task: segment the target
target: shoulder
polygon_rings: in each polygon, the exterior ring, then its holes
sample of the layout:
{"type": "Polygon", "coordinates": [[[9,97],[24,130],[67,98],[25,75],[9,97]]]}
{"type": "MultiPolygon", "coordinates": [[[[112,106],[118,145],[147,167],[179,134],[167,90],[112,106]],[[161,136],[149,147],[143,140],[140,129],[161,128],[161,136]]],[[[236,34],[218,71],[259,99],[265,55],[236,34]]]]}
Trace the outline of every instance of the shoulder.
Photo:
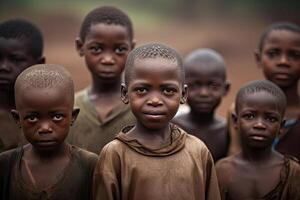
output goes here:
{"type": "Polygon", "coordinates": [[[236,155],[233,155],[228,157],[218,160],[220,161],[217,161],[215,166],[217,171],[221,171],[226,170],[231,168],[235,165],[234,162],[235,164],[237,159],[236,155]]]}
{"type": "Polygon", "coordinates": [[[88,88],[86,88],[84,89],[79,91],[75,93],[75,105],[78,105],[79,103],[79,105],[85,101],[86,98],[87,100],[88,94],[88,88]]]}
{"type": "Polygon", "coordinates": [[[111,157],[121,154],[121,152],[122,152],[128,148],[130,148],[126,146],[128,145],[126,145],[122,142],[116,139],[114,139],[114,140],[105,145],[102,149],[100,153],[100,158],[103,159],[105,157],[111,157]]]}
{"type": "Polygon", "coordinates": [[[12,150],[5,151],[1,153],[0,154],[0,162],[4,161],[5,162],[9,159],[14,155],[16,155],[20,153],[21,152],[21,148],[19,146],[18,148],[10,149],[12,150]]]}
{"type": "Polygon", "coordinates": [[[93,153],[83,149],[76,146],[71,145],[73,146],[71,146],[73,152],[78,156],[80,161],[89,165],[95,165],[98,159],[98,158],[97,154],[93,153]]]}

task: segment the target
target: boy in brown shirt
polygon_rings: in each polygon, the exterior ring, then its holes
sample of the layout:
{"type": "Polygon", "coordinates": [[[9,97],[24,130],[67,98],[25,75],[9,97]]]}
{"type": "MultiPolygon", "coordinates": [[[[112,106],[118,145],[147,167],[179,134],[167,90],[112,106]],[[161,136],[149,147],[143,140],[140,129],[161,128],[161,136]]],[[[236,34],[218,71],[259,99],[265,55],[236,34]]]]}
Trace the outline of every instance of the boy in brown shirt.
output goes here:
{"type": "Polygon", "coordinates": [[[1,199],[29,199],[33,200],[38,199],[49,199],[53,200],[68,199],[91,199],[92,195],[92,180],[94,169],[97,159],[97,155],[74,146],[68,144],[64,141],[69,131],[69,127],[73,124],[79,111],[78,109],[73,109],[74,101],[74,87],[72,79],[69,73],[62,67],[55,65],[45,65],[35,65],[23,71],[18,77],[15,84],[15,91],[16,109],[12,111],[15,121],[22,131],[29,144],[4,152],[0,156],[0,195],[1,199]]]}
{"type": "Polygon", "coordinates": [[[176,113],[180,103],[184,103],[186,98],[186,86],[184,82],[184,73],[180,56],[174,49],[161,44],[154,43],[141,46],[131,52],[126,63],[125,74],[125,82],[122,86],[122,98],[124,103],[129,104],[133,113],[137,119],[135,126],[123,129],[114,140],[106,145],[101,152],[95,172],[95,198],[100,200],[151,200],[155,199],[174,200],[196,199],[201,200],[207,199],[216,200],[220,199],[218,186],[212,157],[206,146],[197,138],[188,134],[170,122],[176,113]]]}
{"type": "Polygon", "coordinates": [[[92,79],[91,85],[85,89],[76,93],[75,102],[75,106],[80,108],[81,111],[68,137],[68,142],[98,154],[105,144],[113,140],[115,136],[124,126],[133,124],[135,120],[128,106],[123,104],[120,98],[120,89],[121,81],[126,59],[129,52],[134,48],[132,23],[129,17],[122,11],[116,8],[107,6],[93,9],[85,18],[81,26],[80,35],[76,40],[77,50],[80,56],[84,57],[86,65],[90,72],[92,79]]]}

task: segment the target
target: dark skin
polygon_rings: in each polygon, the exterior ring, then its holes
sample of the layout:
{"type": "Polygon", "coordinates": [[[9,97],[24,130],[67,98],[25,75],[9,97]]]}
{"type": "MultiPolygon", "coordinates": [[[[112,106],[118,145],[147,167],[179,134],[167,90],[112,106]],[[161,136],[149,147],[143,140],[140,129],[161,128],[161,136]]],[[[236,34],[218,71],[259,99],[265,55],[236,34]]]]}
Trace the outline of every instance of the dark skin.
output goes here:
{"type": "Polygon", "coordinates": [[[127,85],[123,84],[121,89],[122,93],[122,99],[124,103],[129,103],[132,111],[137,119],[137,123],[127,134],[145,145],[153,148],[157,148],[170,143],[171,130],[169,124],[170,120],[174,117],[180,104],[185,102],[186,96],[186,87],[182,82],[181,73],[180,73],[176,62],[161,58],[155,58],[153,59],[147,58],[145,59],[139,59],[135,61],[130,72],[131,73],[130,80],[126,81],[127,85]]]}
{"type": "Polygon", "coordinates": [[[283,112],[284,108],[280,108],[276,102],[274,102],[274,96],[265,92],[258,92],[256,93],[248,94],[238,106],[237,115],[233,115],[234,125],[241,136],[242,152],[236,155],[230,157],[217,163],[216,167],[220,188],[229,190],[227,196],[230,199],[260,199],[263,197],[276,187],[280,180],[280,173],[284,163],[284,160],[282,155],[272,149],[272,144],[281,127],[283,124],[283,112]]]}
{"type": "Polygon", "coordinates": [[[267,79],[273,82],[281,88],[284,92],[287,98],[287,106],[285,114],[286,119],[295,119],[299,116],[300,112],[300,97],[298,93],[298,84],[300,76],[300,34],[287,30],[272,30],[268,35],[265,40],[262,47],[262,51],[256,50],[255,52],[256,60],[258,65],[263,71],[266,78],[267,79]]]}
{"type": "Polygon", "coordinates": [[[226,121],[222,118],[215,116],[215,110],[221,102],[222,97],[226,95],[229,89],[230,85],[225,79],[225,70],[224,65],[214,63],[214,64],[196,61],[188,61],[185,66],[186,74],[186,80],[188,87],[188,92],[187,101],[190,107],[190,112],[176,117],[173,121],[189,133],[201,139],[207,145],[213,156],[215,161],[225,156],[227,151],[228,142],[226,121]]]}
{"type": "Polygon", "coordinates": [[[92,103],[94,104],[99,116],[100,120],[105,119],[112,109],[121,104],[120,95],[120,91],[121,79],[128,53],[133,49],[135,44],[130,37],[128,31],[124,26],[112,24],[110,25],[101,23],[91,25],[90,29],[83,42],[80,38],[76,38],[76,44],[79,55],[84,57],[87,66],[91,73],[92,79],[92,83],[89,92],[89,97],[92,103]]]}
{"type": "Polygon", "coordinates": [[[24,145],[24,152],[21,165],[21,172],[25,182],[40,190],[46,189],[53,185],[58,181],[62,174],[62,171],[68,166],[70,159],[70,146],[64,142],[69,130],[70,125],[74,122],[79,112],[79,109],[73,109],[73,96],[69,93],[65,87],[58,86],[54,88],[28,88],[25,93],[17,93],[16,104],[17,109],[11,111],[17,124],[21,127],[24,135],[30,144],[24,145]]]}

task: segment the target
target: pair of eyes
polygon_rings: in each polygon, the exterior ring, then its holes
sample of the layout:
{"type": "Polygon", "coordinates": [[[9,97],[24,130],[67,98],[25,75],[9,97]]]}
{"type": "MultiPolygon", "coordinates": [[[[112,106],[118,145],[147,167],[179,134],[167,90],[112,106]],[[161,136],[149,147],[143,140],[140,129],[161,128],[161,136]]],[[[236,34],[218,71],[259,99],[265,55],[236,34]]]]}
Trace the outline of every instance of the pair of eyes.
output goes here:
{"type": "MultiPolygon", "coordinates": [[[[91,53],[96,54],[98,54],[104,51],[104,47],[103,47],[99,45],[91,45],[93,46],[89,47],[89,51],[90,49],[91,53]]],[[[122,55],[129,51],[128,47],[124,46],[118,46],[120,47],[116,47],[114,50],[115,53],[119,55],[122,55]]]]}
{"type": "MultiPolygon", "coordinates": [[[[168,88],[162,88],[161,91],[164,95],[169,96],[171,96],[178,92],[178,89],[174,88],[170,88],[172,87],[168,88]]],[[[139,95],[143,95],[147,94],[150,90],[149,88],[143,87],[136,87],[138,88],[134,88],[134,91],[139,95]]]]}
{"type": "MultiPolygon", "coordinates": [[[[27,115],[29,116],[25,116],[25,120],[29,122],[29,123],[33,123],[38,122],[39,118],[39,116],[37,115],[27,115]]],[[[53,114],[51,117],[53,122],[59,122],[63,120],[64,119],[64,115],[62,114],[53,114]]]]}
{"type": "MultiPolygon", "coordinates": [[[[270,58],[276,58],[282,55],[284,53],[279,49],[271,49],[266,51],[266,55],[270,58]]],[[[289,52],[288,50],[287,57],[293,60],[297,60],[300,59],[300,51],[294,50],[290,50],[289,52]]]]}
{"type": "MultiPolygon", "coordinates": [[[[242,113],[242,118],[246,120],[253,120],[257,118],[258,117],[257,114],[253,113],[244,113],[243,115],[242,113]]],[[[264,121],[265,120],[269,122],[274,123],[279,121],[279,118],[275,116],[269,115],[265,115],[264,117],[264,121]]]]}
{"type": "MultiPolygon", "coordinates": [[[[10,55],[8,59],[12,62],[16,64],[18,64],[26,61],[27,60],[25,56],[17,55],[10,55]]],[[[2,59],[3,59],[0,55],[0,63],[2,59]]]]}
{"type": "Polygon", "coordinates": [[[189,90],[190,89],[197,89],[202,87],[206,87],[208,89],[213,90],[217,90],[221,89],[222,85],[221,83],[215,82],[209,82],[205,84],[198,83],[194,82],[196,83],[188,83],[189,90]]]}

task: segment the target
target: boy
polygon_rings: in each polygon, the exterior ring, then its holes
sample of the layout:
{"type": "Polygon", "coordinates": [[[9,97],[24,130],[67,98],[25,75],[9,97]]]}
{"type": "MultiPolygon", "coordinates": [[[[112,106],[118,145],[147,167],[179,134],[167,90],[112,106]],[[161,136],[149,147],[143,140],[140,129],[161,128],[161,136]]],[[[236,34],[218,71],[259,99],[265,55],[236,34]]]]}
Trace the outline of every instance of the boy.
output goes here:
{"type": "Polygon", "coordinates": [[[272,144],[281,127],[284,123],[284,114],[286,103],[286,97],[279,87],[267,80],[261,81],[254,81],[247,84],[240,89],[236,97],[235,106],[236,111],[233,115],[234,126],[240,135],[241,141],[242,151],[236,155],[225,158],[219,161],[216,166],[219,183],[221,189],[222,199],[240,200],[241,199],[270,199],[274,200],[281,199],[300,199],[300,167],[298,163],[286,157],[272,149],[272,144]]]}
{"type": "Polygon", "coordinates": [[[186,133],[174,125],[170,124],[170,121],[176,113],[180,103],[184,103],[186,98],[186,85],[184,85],[184,73],[181,58],[175,50],[162,44],[148,44],[138,47],[129,54],[125,70],[125,82],[122,86],[122,98],[124,103],[129,103],[132,111],[137,120],[135,126],[127,127],[117,135],[116,139],[106,145],[101,152],[95,172],[95,198],[101,200],[111,199],[134,200],[141,199],[145,200],[162,199],[215,199],[220,199],[213,160],[209,151],[199,139],[186,133]]]}
{"type": "MultiPolygon", "coordinates": [[[[298,93],[298,86],[300,75],[300,28],[298,25],[289,23],[276,23],[265,29],[260,38],[257,51],[255,51],[255,55],[258,66],[262,69],[266,79],[271,81],[281,88],[284,92],[287,98],[287,106],[285,116],[286,122],[279,136],[274,143],[275,148],[280,152],[285,154],[289,154],[300,159],[300,145],[298,144],[299,134],[300,130],[294,128],[299,121],[300,109],[300,97],[298,93]]],[[[234,130],[231,129],[232,142],[230,151],[231,153],[236,152],[241,148],[239,142],[237,135],[234,130]]]]}
{"type": "Polygon", "coordinates": [[[41,31],[33,24],[22,19],[12,19],[2,22],[0,25],[0,143],[2,140],[2,145],[0,144],[0,152],[11,149],[23,144],[25,141],[20,131],[16,125],[10,113],[11,109],[15,109],[14,94],[14,83],[18,75],[25,69],[34,64],[44,63],[45,59],[43,56],[43,39],[41,31]]]}
{"type": "Polygon", "coordinates": [[[188,86],[188,91],[187,102],[190,108],[190,113],[180,115],[174,119],[174,122],[187,132],[197,137],[203,141],[211,152],[215,162],[221,158],[226,156],[229,142],[226,120],[220,117],[215,116],[215,111],[221,102],[222,97],[226,95],[229,89],[230,85],[226,79],[226,73],[224,60],[216,51],[209,49],[198,49],[187,55],[183,63],[186,77],[186,82],[188,86]]]}
{"type": "Polygon", "coordinates": [[[100,7],[90,12],[85,18],[81,26],[80,35],[76,40],[77,50],[80,56],[84,57],[87,66],[91,74],[92,80],[91,86],[77,93],[76,96],[75,105],[81,109],[77,121],[72,128],[68,140],[70,143],[78,146],[98,154],[105,144],[113,140],[116,134],[126,125],[133,124],[135,120],[129,108],[122,103],[120,97],[120,89],[122,74],[128,53],[134,48],[132,23],[127,15],[119,9],[112,7],[100,7]]]}
{"type": "Polygon", "coordinates": [[[92,178],[94,169],[97,159],[97,155],[66,143],[64,141],[69,131],[69,127],[73,124],[80,109],[73,109],[74,101],[74,87],[72,79],[69,73],[62,67],[55,65],[45,65],[35,65],[23,71],[18,77],[15,84],[15,90],[16,110],[11,110],[16,122],[21,129],[29,144],[0,154],[0,191],[1,199],[91,199],[92,178]]]}

